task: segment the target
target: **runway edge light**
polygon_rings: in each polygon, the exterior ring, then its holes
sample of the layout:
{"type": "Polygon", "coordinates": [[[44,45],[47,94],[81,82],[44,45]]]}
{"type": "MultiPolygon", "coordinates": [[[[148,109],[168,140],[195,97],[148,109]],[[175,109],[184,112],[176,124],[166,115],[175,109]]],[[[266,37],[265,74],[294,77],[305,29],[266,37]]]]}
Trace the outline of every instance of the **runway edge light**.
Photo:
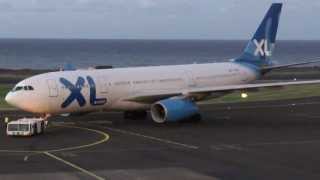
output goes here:
{"type": "Polygon", "coordinates": [[[248,94],[246,93],[241,93],[241,98],[245,99],[246,98],[248,97],[248,94]]]}

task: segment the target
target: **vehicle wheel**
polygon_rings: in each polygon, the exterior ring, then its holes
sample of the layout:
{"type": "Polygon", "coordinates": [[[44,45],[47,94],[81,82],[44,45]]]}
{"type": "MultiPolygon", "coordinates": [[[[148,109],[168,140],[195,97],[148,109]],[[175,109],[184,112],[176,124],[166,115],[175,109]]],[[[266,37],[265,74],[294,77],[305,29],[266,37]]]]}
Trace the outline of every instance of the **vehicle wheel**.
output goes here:
{"type": "Polygon", "coordinates": [[[43,121],[42,123],[41,121],[41,130],[40,134],[43,134],[45,129],[44,126],[45,126],[43,121]]]}
{"type": "Polygon", "coordinates": [[[37,135],[38,133],[38,129],[37,124],[34,124],[34,129],[33,129],[34,131],[33,135],[37,135]]]}

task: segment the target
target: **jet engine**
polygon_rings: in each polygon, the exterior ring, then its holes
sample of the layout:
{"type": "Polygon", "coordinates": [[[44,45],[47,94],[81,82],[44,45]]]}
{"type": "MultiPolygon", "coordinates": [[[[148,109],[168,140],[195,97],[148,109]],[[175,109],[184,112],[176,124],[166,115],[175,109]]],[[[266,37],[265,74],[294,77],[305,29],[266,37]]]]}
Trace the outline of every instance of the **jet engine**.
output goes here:
{"type": "Polygon", "coordinates": [[[188,118],[190,118],[198,114],[199,110],[196,104],[190,100],[182,99],[165,99],[167,100],[162,100],[155,103],[151,106],[151,116],[153,120],[157,123],[172,122],[176,122],[184,120],[188,118]]]}

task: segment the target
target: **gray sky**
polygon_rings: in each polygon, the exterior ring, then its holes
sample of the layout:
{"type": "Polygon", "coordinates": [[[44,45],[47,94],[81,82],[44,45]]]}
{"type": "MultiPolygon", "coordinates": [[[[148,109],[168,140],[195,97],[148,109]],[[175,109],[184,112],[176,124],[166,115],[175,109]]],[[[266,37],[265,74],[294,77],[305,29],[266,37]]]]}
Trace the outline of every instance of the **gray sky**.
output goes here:
{"type": "MultiPolygon", "coordinates": [[[[0,38],[7,38],[18,37],[25,38],[116,38],[125,39],[132,38],[155,39],[248,39],[254,32],[271,3],[276,1],[268,0],[0,0],[0,38]]],[[[279,39],[320,39],[320,0],[283,0],[275,2],[284,2],[284,6],[280,24],[279,35],[279,39]]]]}

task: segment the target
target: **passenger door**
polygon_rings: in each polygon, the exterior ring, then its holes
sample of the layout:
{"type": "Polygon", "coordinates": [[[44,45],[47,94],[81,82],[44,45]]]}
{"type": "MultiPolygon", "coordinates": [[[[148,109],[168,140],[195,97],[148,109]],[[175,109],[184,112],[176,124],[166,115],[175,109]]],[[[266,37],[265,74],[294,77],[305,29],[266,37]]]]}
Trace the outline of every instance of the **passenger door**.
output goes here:
{"type": "Polygon", "coordinates": [[[192,72],[190,71],[184,71],[186,84],[187,84],[187,87],[196,87],[196,85],[197,85],[192,72]]]}
{"type": "Polygon", "coordinates": [[[98,78],[98,92],[103,95],[108,94],[109,88],[108,78],[101,76],[99,77],[98,78]]]}
{"type": "Polygon", "coordinates": [[[49,91],[48,90],[49,94],[49,97],[57,97],[58,95],[58,86],[55,80],[51,79],[48,79],[47,82],[48,87],[49,91]]]}

